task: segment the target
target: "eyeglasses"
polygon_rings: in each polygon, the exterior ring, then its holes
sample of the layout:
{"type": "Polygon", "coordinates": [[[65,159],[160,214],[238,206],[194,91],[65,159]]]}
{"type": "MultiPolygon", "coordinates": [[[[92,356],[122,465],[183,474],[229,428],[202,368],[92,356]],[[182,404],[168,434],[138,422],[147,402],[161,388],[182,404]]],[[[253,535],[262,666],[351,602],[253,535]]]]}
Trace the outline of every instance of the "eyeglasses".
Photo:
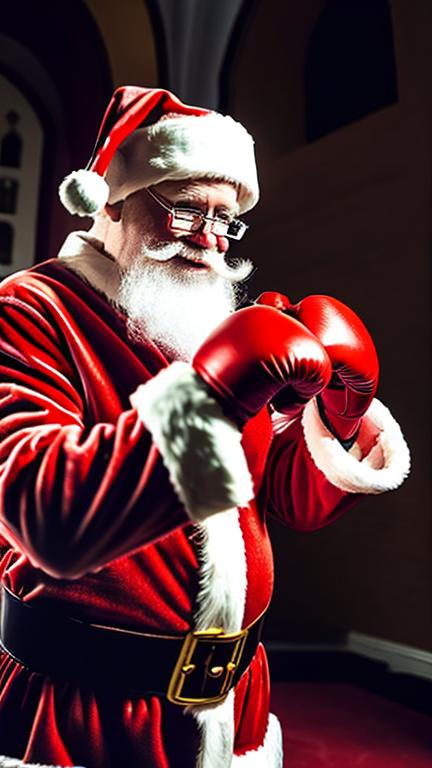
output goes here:
{"type": "Polygon", "coordinates": [[[208,216],[200,211],[177,206],[172,206],[165,200],[149,188],[145,188],[149,195],[170,214],[169,221],[169,225],[172,230],[184,233],[193,233],[199,231],[205,222],[210,223],[210,232],[217,236],[222,236],[237,240],[241,239],[249,227],[242,221],[238,219],[234,219],[208,216]]]}

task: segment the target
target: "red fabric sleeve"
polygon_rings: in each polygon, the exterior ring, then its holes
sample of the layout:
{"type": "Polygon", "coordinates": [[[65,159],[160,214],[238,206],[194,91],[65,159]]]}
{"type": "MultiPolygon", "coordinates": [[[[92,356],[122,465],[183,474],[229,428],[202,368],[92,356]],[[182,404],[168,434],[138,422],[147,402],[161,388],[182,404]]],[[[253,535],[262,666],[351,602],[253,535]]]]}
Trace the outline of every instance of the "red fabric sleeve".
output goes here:
{"type": "Polygon", "coordinates": [[[289,417],[277,414],[273,420],[273,437],[267,460],[264,478],[260,496],[268,514],[299,532],[310,532],[323,527],[336,519],[361,499],[364,495],[357,493],[348,493],[334,486],[316,466],[306,446],[300,417],[291,421],[289,417]]]}
{"type": "Polygon", "coordinates": [[[96,370],[88,354],[86,364],[76,358],[73,326],[69,325],[71,345],[65,344],[65,330],[60,334],[50,306],[43,311],[34,300],[24,301],[15,293],[0,297],[0,498],[1,532],[20,551],[27,555],[32,564],[54,577],[74,579],[150,542],[178,526],[189,521],[170,483],[167,471],[144,426],[133,409],[123,410],[117,405],[117,417],[96,423],[90,416],[92,399],[107,398],[106,412],[115,413],[116,388],[102,379],[98,390],[96,370]],[[92,376],[94,385],[88,390],[92,376]]]}

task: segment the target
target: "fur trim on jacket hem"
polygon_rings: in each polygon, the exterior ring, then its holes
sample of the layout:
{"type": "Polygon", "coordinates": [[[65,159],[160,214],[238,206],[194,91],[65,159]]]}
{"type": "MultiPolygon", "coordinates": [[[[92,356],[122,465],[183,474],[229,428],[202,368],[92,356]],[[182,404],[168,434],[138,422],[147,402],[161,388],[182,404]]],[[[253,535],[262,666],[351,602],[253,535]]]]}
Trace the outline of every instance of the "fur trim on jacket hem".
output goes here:
{"type": "Polygon", "coordinates": [[[274,715],[270,713],[266,734],[263,744],[256,750],[250,750],[240,755],[234,755],[231,766],[231,768],[283,768],[283,756],[282,733],[280,724],[278,718],[274,715]]]}

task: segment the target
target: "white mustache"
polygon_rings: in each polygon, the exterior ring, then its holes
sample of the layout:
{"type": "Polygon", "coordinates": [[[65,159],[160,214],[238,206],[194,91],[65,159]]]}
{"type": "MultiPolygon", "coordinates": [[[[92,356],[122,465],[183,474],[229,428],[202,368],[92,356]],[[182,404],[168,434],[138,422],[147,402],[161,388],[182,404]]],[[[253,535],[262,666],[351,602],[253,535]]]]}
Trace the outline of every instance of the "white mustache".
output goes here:
{"type": "Polygon", "coordinates": [[[251,273],[253,269],[253,265],[250,260],[242,259],[235,259],[231,265],[226,264],[223,254],[217,251],[204,250],[200,251],[191,248],[184,243],[178,242],[176,243],[168,243],[152,248],[147,247],[145,250],[146,257],[161,262],[165,262],[179,256],[184,258],[192,262],[196,262],[209,267],[219,276],[231,282],[240,282],[246,279],[251,273]]]}

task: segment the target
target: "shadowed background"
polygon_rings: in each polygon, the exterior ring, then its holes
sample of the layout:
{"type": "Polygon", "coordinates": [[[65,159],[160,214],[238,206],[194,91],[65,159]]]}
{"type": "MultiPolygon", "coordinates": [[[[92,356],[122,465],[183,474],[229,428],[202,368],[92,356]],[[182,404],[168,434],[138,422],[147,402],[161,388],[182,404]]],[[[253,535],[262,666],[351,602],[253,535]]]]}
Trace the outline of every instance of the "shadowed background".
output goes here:
{"type": "MultiPolygon", "coordinates": [[[[272,525],[278,584],[266,628],[266,639],[297,648],[323,643],[336,645],[348,636],[353,643],[385,641],[406,646],[413,656],[432,651],[429,356],[429,270],[431,235],[430,176],[430,133],[432,4],[427,0],[307,0],[123,0],[64,0],[60,3],[14,0],[3,5],[0,23],[1,162],[0,167],[0,275],[4,275],[55,255],[66,233],[83,225],[65,213],[57,199],[57,185],[71,169],[83,167],[90,155],[102,115],[114,86],[122,84],[170,87],[185,101],[226,111],[246,125],[255,138],[262,193],[261,205],[246,218],[251,228],[237,252],[252,259],[258,268],[249,286],[252,297],[264,290],[283,290],[294,302],[311,293],[328,293],[344,301],[362,316],[376,342],[382,365],[379,395],[399,420],[412,450],[413,474],[399,491],[363,501],[355,510],[325,530],[304,536],[272,525]]],[[[422,656],[432,678],[431,655],[422,656]]]]}

